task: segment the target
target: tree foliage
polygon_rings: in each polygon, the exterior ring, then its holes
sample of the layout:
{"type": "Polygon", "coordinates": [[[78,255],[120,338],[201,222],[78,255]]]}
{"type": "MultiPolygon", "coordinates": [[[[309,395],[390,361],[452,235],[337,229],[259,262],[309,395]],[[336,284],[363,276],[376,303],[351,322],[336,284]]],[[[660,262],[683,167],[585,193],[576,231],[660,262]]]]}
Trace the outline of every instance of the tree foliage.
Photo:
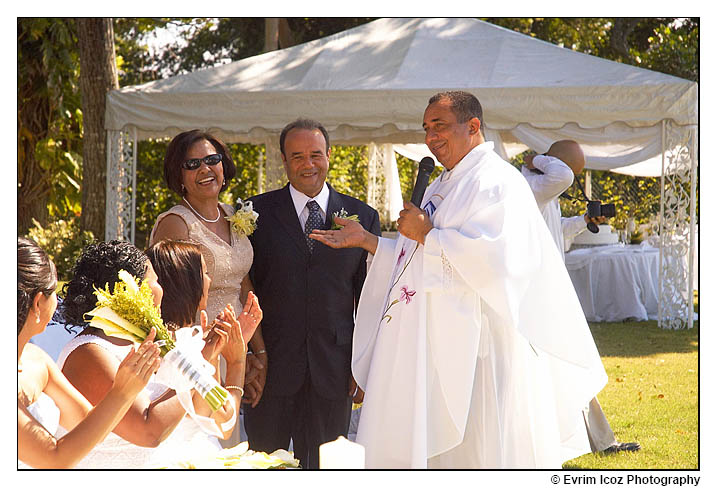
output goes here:
{"type": "Polygon", "coordinates": [[[93,232],[87,231],[81,231],[77,217],[72,217],[67,220],[63,219],[55,220],[44,227],[37,221],[33,219],[33,225],[28,232],[28,236],[36,242],[42,249],[46,251],[56,267],[58,280],[65,281],[70,280],[72,275],[72,269],[83,248],[94,240],[93,232]]]}
{"type": "Polygon", "coordinates": [[[42,224],[46,223],[48,215],[53,217],[79,213],[81,149],[81,116],[78,86],[78,61],[74,23],[68,19],[19,18],[17,22],[18,34],[17,58],[18,108],[18,195],[18,234],[24,234],[32,225],[32,218],[37,219],[42,224]]]}
{"type": "MultiPolygon", "coordinates": [[[[611,223],[615,229],[625,229],[628,219],[633,218],[637,225],[651,222],[660,211],[660,178],[652,177],[637,177],[604,171],[592,170],[591,178],[592,199],[599,200],[604,204],[614,204],[616,208],[616,217],[612,219],[611,223]]],[[[586,202],[560,199],[562,215],[567,216],[582,215],[586,210],[586,202]]],[[[575,185],[585,186],[585,173],[577,177],[575,185]]],[[[575,196],[581,195],[577,189],[573,189],[568,192],[575,196]]]]}

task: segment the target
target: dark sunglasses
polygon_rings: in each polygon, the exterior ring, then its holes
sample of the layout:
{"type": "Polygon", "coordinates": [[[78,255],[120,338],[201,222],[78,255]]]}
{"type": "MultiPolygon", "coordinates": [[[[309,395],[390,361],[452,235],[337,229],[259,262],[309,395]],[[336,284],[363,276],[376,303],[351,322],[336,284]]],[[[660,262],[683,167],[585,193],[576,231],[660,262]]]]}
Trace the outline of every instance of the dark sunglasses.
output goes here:
{"type": "Polygon", "coordinates": [[[222,161],[222,154],[213,154],[205,157],[201,158],[190,159],[182,163],[182,168],[189,170],[194,170],[198,169],[201,165],[203,163],[208,166],[214,166],[222,161]]]}

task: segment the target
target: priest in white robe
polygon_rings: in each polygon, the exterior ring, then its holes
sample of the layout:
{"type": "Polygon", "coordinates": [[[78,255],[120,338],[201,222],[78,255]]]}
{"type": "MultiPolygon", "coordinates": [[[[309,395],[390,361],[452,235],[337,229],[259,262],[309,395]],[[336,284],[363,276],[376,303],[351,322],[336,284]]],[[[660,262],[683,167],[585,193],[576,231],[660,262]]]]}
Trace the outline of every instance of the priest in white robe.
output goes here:
{"type": "Polygon", "coordinates": [[[360,298],[354,334],[352,369],[358,384],[366,392],[356,440],[366,448],[366,468],[559,468],[564,461],[591,451],[580,410],[606,384],[607,377],[569,278],[524,177],[494,152],[492,143],[483,141],[481,105],[474,96],[465,92],[446,92],[432,97],[424,114],[425,142],[446,170],[427,189],[420,209],[407,202],[398,222],[399,239],[391,240],[367,235],[361,226],[344,219],[335,219],[344,229],[314,232],[309,236],[335,248],[362,246],[374,255],[360,298]]]}

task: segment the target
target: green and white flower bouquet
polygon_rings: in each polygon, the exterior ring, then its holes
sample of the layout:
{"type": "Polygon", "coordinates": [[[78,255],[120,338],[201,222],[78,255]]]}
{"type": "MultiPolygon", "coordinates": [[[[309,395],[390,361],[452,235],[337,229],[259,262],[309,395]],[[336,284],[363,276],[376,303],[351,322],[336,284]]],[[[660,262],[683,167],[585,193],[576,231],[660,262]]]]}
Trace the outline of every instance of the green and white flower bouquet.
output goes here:
{"type": "Polygon", "coordinates": [[[136,343],[144,341],[153,326],[156,331],[156,341],[160,346],[160,353],[164,364],[172,365],[176,377],[181,378],[181,382],[198,391],[214,412],[230,397],[228,391],[220,385],[212,375],[214,368],[208,369],[209,364],[204,365],[203,359],[178,347],[161,318],[159,309],[155,306],[151,290],[147,284],[138,280],[125,270],[121,270],[118,275],[119,280],[115,283],[111,293],[107,284],[104,289],[95,289],[95,294],[98,300],[96,308],[86,314],[91,317],[90,325],[103,330],[109,336],[126,339],[136,343]]]}

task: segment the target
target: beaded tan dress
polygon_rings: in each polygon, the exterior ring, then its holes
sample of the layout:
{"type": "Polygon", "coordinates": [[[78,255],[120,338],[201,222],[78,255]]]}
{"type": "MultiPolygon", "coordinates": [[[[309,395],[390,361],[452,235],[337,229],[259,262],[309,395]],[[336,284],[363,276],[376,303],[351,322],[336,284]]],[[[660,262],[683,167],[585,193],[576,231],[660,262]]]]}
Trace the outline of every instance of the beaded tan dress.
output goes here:
{"type": "MultiPolygon", "coordinates": [[[[182,218],[187,225],[189,232],[189,239],[199,244],[206,263],[211,282],[207,304],[207,313],[210,323],[216,316],[228,303],[233,305],[237,313],[241,311],[240,294],[241,282],[250,269],[253,259],[253,248],[247,236],[231,233],[231,246],[213,232],[203,225],[197,216],[184,206],[176,205],[169,210],[159,215],[153,228],[149,242],[154,244],[154,234],[158,224],[164,217],[170,214],[175,214],[182,218]]],[[[234,214],[234,209],[229,205],[221,203],[221,205],[227,216],[234,214]]]]}

